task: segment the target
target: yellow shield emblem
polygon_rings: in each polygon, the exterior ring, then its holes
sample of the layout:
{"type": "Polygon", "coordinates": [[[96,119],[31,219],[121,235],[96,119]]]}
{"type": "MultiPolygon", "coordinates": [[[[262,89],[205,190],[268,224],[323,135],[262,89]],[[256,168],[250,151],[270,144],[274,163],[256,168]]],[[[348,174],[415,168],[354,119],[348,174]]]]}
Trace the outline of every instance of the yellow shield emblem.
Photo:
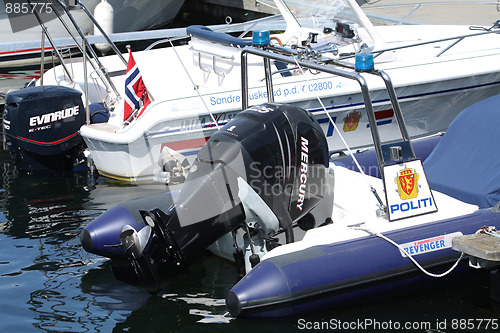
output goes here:
{"type": "Polygon", "coordinates": [[[353,131],[357,129],[360,120],[362,116],[360,112],[356,111],[354,111],[345,116],[344,118],[344,122],[343,131],[346,132],[353,131]]]}
{"type": "Polygon", "coordinates": [[[405,164],[404,169],[400,170],[397,174],[395,181],[398,186],[398,193],[401,199],[404,200],[415,198],[418,196],[418,181],[419,175],[415,171],[415,169],[407,168],[405,164]]]}

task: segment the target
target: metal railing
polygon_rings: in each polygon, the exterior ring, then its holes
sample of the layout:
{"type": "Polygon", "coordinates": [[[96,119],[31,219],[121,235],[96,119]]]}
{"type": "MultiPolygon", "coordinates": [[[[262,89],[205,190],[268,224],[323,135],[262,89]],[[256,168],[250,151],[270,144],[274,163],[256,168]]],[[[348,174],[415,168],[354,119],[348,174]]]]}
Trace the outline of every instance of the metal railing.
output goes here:
{"type": "MultiPolygon", "coordinates": [[[[264,64],[268,102],[274,102],[274,95],[272,79],[272,74],[270,70],[270,60],[278,61],[289,64],[298,66],[304,69],[310,69],[322,72],[356,81],[359,85],[365,108],[380,170],[386,164],[393,161],[392,155],[386,152],[390,147],[382,145],[378,129],[372,102],[367,82],[361,73],[356,71],[348,65],[326,65],[313,62],[308,62],[300,60],[295,57],[270,51],[273,48],[265,49],[250,47],[246,47],[242,50],[241,57],[241,66],[242,110],[248,109],[249,103],[248,66],[248,55],[251,54],[263,58],[264,64]],[[338,68],[342,66],[347,69],[338,68]]],[[[403,154],[405,158],[415,158],[415,156],[394,87],[388,74],[381,70],[364,71],[363,74],[375,75],[379,77],[383,80],[391,102],[401,134],[403,154]]],[[[391,143],[391,147],[397,144],[391,143]]],[[[283,47],[278,50],[283,51],[283,47]]]]}
{"type": "MultiPolygon", "coordinates": [[[[106,90],[107,95],[113,93],[115,100],[120,98],[120,94],[109,76],[108,72],[102,63],[79,26],[66,3],[62,0],[45,0],[46,3],[51,5],[52,11],[72,39],[74,43],[83,56],[84,76],[84,88],[86,101],[85,105],[88,107],[89,102],[88,98],[88,78],[86,74],[87,70],[87,61],[93,69],[98,75],[99,78],[106,90]],[[63,17],[58,8],[62,9],[79,35],[80,41],[73,33],[69,25],[63,17]]],[[[32,12],[35,16],[42,30],[42,38],[41,42],[42,48],[41,71],[42,75],[40,83],[43,87],[44,57],[45,38],[47,38],[66,75],[72,84],[74,84],[74,78],[67,65],[56,44],[49,33],[41,17],[34,6],[37,5],[31,0],[27,0],[32,8],[32,12]]],[[[82,9],[89,18],[101,32],[106,41],[114,52],[122,61],[126,68],[127,62],[121,53],[84,4],[79,0],[74,0],[76,7],[82,9]]]]}

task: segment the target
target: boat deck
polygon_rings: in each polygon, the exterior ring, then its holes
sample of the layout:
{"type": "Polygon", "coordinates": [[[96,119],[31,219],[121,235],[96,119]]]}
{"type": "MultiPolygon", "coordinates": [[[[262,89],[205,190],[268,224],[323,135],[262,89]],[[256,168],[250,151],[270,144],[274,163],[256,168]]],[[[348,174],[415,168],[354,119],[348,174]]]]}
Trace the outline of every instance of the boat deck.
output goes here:
{"type": "Polygon", "coordinates": [[[433,190],[433,195],[438,211],[401,220],[390,222],[387,215],[377,216],[378,202],[370,190],[370,186],[376,189],[380,196],[384,196],[382,180],[377,178],[361,174],[340,166],[333,166],[335,174],[335,181],[334,204],[332,215],[333,224],[309,230],[303,240],[277,248],[266,255],[265,259],[289,252],[296,251],[320,244],[326,244],[364,237],[373,233],[387,233],[403,228],[407,228],[474,213],[478,210],[478,206],[462,202],[447,195],[433,190]]]}
{"type": "Polygon", "coordinates": [[[496,237],[486,234],[480,233],[478,234],[467,235],[456,237],[453,242],[452,248],[457,251],[462,252],[475,257],[490,261],[500,261],[500,237],[496,237]]]}
{"type": "Polygon", "coordinates": [[[98,128],[100,130],[109,133],[116,133],[119,128],[108,123],[99,123],[97,124],[92,124],[92,127],[98,128]]]}

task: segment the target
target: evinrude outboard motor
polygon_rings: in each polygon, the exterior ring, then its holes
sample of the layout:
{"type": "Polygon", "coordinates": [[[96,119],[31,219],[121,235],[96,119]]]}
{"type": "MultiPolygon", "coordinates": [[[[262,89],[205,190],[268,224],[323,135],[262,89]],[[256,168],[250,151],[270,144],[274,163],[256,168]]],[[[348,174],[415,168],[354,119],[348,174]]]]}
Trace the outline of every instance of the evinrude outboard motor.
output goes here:
{"type": "Polygon", "coordinates": [[[71,88],[55,86],[47,86],[43,87],[33,87],[7,93],[3,118],[4,130],[8,149],[17,168],[21,171],[29,173],[39,173],[72,169],[73,161],[83,144],[83,140],[78,134],[79,129],[85,122],[86,118],[80,92],[71,88]]]}
{"type": "Polygon", "coordinates": [[[28,173],[44,173],[71,170],[75,161],[84,147],[83,138],[78,134],[80,127],[87,122],[80,91],[71,88],[59,86],[36,86],[22,89],[7,93],[3,121],[5,140],[12,159],[19,170],[28,173]]]}
{"type": "MultiPolygon", "coordinates": [[[[251,107],[237,115],[232,121],[215,133],[200,151],[181,190],[171,206],[163,210],[159,208],[140,212],[146,225],[138,232],[131,226],[123,226],[119,238],[130,262],[129,266],[113,267],[115,277],[129,283],[143,286],[153,293],[158,291],[180,272],[186,269],[189,263],[207,247],[223,235],[238,228],[250,216],[260,212],[254,207],[265,207],[259,211],[270,215],[261,217],[267,237],[272,236],[281,229],[285,231],[287,242],[293,242],[292,224],[304,216],[319,203],[325,192],[325,179],[328,172],[328,152],[326,139],[318,123],[308,112],[293,106],[281,104],[266,104],[251,107]]],[[[94,229],[93,234],[99,234],[94,229]]]]}

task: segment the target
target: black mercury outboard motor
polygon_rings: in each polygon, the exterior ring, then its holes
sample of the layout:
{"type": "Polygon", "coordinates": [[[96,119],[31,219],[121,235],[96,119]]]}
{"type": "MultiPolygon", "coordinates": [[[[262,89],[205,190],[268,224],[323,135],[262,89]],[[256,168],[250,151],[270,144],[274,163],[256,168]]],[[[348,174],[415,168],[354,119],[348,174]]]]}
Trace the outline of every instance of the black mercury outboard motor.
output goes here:
{"type": "Polygon", "coordinates": [[[78,132],[80,128],[86,121],[86,117],[80,92],[72,88],[56,86],[46,86],[42,87],[31,87],[8,93],[6,97],[3,119],[4,133],[8,149],[16,166],[20,171],[28,173],[45,173],[57,171],[65,171],[73,169],[73,162],[81,151],[84,143],[78,132]]]}
{"type": "Polygon", "coordinates": [[[284,230],[287,242],[293,242],[293,223],[303,217],[320,202],[324,194],[324,183],[328,170],[328,151],[326,139],[318,123],[307,111],[286,104],[265,104],[251,107],[237,115],[232,121],[215,133],[200,151],[182,188],[173,204],[164,211],[158,208],[141,212],[145,225],[138,233],[132,226],[125,225],[119,237],[124,250],[130,262],[128,266],[112,267],[116,278],[129,283],[143,286],[152,293],[159,291],[178,273],[186,269],[189,263],[207,247],[223,235],[238,228],[253,213],[251,206],[265,205],[271,216],[261,218],[278,221],[276,226],[267,227],[266,232],[270,237],[280,229],[284,230]]]}

